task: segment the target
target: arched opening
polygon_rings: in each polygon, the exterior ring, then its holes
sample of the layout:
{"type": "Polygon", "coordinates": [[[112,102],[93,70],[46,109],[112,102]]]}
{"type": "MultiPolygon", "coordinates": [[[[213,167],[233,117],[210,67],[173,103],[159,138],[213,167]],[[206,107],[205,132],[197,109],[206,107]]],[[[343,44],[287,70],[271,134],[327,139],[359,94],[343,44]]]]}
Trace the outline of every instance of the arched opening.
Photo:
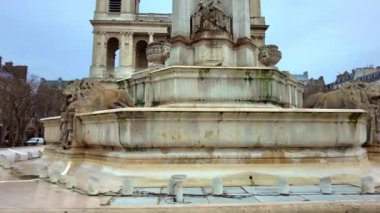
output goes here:
{"type": "Polygon", "coordinates": [[[119,40],[116,38],[110,38],[107,43],[107,70],[108,70],[114,71],[115,68],[118,63],[119,62],[116,62],[118,50],[119,50],[119,40]]]}
{"type": "Polygon", "coordinates": [[[146,53],[146,51],[148,44],[146,41],[140,40],[142,41],[137,42],[136,47],[136,68],[140,69],[142,68],[146,68],[148,67],[148,63],[146,53]]]}

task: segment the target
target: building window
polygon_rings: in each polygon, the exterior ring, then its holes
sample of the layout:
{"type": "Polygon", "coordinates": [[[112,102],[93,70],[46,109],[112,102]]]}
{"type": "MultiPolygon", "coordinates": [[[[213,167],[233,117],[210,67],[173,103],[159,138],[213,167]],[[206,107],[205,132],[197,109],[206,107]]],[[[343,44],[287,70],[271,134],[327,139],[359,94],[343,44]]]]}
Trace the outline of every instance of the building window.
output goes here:
{"type": "Polygon", "coordinates": [[[121,11],[121,0],[109,0],[109,12],[116,12],[120,13],[121,11]]]}

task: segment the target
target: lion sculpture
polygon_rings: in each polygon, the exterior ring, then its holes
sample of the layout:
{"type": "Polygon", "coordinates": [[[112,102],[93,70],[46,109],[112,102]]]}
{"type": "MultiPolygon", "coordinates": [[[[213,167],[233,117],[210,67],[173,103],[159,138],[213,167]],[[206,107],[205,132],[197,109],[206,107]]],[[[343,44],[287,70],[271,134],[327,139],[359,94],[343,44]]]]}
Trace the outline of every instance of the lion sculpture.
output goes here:
{"type": "Polygon", "coordinates": [[[68,85],[64,91],[65,99],[64,104],[62,107],[60,131],[60,139],[61,145],[63,149],[70,149],[73,138],[74,118],[76,113],[82,113],[103,110],[120,108],[133,107],[135,106],[134,102],[132,98],[128,93],[123,90],[119,89],[115,90],[109,89],[102,85],[102,83],[96,80],[89,79],[87,80],[77,80],[72,82],[68,85]]]}
{"type": "Polygon", "coordinates": [[[361,82],[354,82],[345,85],[341,88],[337,90],[326,93],[317,93],[309,97],[305,100],[304,107],[307,108],[334,109],[362,109],[366,110],[369,114],[371,118],[369,125],[369,145],[380,145],[380,86],[374,83],[370,84],[361,82]]]}
{"type": "Polygon", "coordinates": [[[65,97],[66,95],[68,108],[80,113],[111,109],[131,107],[135,106],[133,99],[128,93],[123,90],[119,89],[115,90],[111,89],[107,89],[102,83],[96,80],[88,79],[86,80],[78,80],[73,82],[68,85],[64,92],[65,97]]]}

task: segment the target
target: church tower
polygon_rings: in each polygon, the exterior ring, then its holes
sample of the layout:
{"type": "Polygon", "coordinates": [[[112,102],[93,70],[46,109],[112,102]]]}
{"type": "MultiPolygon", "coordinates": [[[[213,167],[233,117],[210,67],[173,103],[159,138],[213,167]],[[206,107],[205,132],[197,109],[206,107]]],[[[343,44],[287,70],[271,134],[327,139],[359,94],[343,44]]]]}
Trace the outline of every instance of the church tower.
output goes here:
{"type": "Polygon", "coordinates": [[[140,0],[97,0],[94,18],[91,22],[93,26],[93,52],[92,63],[90,73],[90,78],[109,79],[119,79],[130,78],[135,71],[146,68],[148,64],[146,57],[146,49],[149,43],[154,42],[165,41],[168,36],[168,29],[171,24],[171,14],[139,13],[140,0]]]}

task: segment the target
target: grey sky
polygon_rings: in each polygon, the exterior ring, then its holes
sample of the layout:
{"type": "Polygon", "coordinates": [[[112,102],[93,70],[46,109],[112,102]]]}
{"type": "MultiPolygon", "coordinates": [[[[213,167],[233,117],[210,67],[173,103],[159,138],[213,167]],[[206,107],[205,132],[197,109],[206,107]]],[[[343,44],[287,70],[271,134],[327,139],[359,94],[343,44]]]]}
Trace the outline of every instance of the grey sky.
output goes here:
{"type": "MultiPolygon", "coordinates": [[[[370,65],[380,66],[380,30],[379,26],[380,16],[380,0],[374,0],[277,0],[262,0],[262,12],[270,26],[267,32],[267,44],[278,44],[283,53],[283,59],[278,66],[281,70],[287,70],[293,73],[301,73],[308,70],[313,78],[323,75],[328,83],[335,80],[336,74],[358,67],[370,65]]],[[[28,64],[30,72],[48,79],[56,79],[60,77],[67,79],[83,78],[88,76],[91,61],[92,43],[92,30],[89,20],[92,18],[95,6],[95,0],[66,0],[62,1],[48,0],[2,0],[0,7],[0,55],[7,61],[12,60],[15,64],[28,64]]],[[[141,11],[146,12],[171,13],[171,0],[142,0],[141,11]]]]}

